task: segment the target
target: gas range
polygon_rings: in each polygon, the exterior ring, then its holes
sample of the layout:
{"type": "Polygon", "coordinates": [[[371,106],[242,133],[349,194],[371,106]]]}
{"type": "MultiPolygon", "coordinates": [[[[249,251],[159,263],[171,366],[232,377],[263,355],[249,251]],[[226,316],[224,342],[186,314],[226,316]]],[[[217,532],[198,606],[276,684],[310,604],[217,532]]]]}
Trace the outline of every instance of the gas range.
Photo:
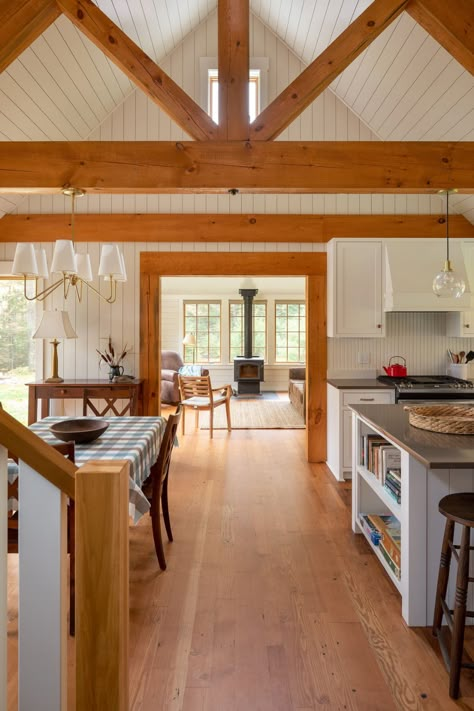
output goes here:
{"type": "Polygon", "coordinates": [[[378,380],[388,385],[392,385],[395,390],[395,402],[410,400],[474,400],[474,384],[472,381],[464,380],[450,376],[441,375],[429,376],[422,375],[420,376],[409,376],[399,377],[379,376],[378,380]]]}

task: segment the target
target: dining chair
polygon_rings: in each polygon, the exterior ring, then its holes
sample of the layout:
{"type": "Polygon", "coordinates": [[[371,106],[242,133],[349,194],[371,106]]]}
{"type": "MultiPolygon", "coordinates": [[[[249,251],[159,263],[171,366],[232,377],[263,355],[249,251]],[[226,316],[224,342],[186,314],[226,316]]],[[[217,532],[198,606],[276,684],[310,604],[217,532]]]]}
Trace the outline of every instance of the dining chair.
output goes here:
{"type": "Polygon", "coordinates": [[[192,408],[195,412],[195,418],[196,428],[199,424],[199,411],[209,411],[209,421],[210,438],[213,438],[213,427],[214,409],[224,404],[226,408],[227,428],[231,432],[230,399],[232,395],[232,388],[229,384],[218,388],[212,388],[210,376],[185,376],[179,375],[179,383],[181,399],[181,405],[183,406],[182,425],[182,433],[185,434],[185,414],[186,408],[192,408]]]}
{"type": "Polygon", "coordinates": [[[83,416],[87,415],[89,409],[95,416],[102,417],[108,414],[113,414],[117,416],[133,415],[136,411],[136,404],[137,392],[136,388],[124,385],[119,388],[115,386],[111,391],[109,396],[104,396],[104,387],[95,387],[85,388],[83,396],[83,416]],[[105,405],[101,410],[92,400],[105,400],[105,405]],[[120,410],[116,404],[120,399],[126,402],[120,410]]]}
{"type": "Polygon", "coordinates": [[[177,407],[175,414],[168,416],[166,428],[161,443],[157,461],[152,470],[151,480],[149,490],[144,486],[144,492],[150,500],[150,512],[155,549],[161,570],[166,570],[166,561],[163,547],[161,529],[161,512],[162,512],[168,539],[172,543],[173,538],[170,520],[168,502],[168,482],[171,457],[181,414],[181,406],[177,407]]]}
{"type": "MultiPolygon", "coordinates": [[[[70,635],[74,637],[75,631],[75,503],[71,499],[68,504],[67,517],[67,531],[68,551],[70,555],[70,561],[69,580],[70,586],[69,590],[70,612],[69,625],[70,635]]],[[[19,534],[18,530],[19,526],[19,510],[13,510],[8,512],[7,524],[8,538],[8,553],[18,553],[19,534]]],[[[75,461],[75,446],[73,441],[50,445],[67,458],[73,462],[75,461]]],[[[19,501],[19,482],[17,477],[14,482],[8,484],[8,499],[19,501]]],[[[8,457],[18,464],[18,458],[9,452],[8,457]]]]}

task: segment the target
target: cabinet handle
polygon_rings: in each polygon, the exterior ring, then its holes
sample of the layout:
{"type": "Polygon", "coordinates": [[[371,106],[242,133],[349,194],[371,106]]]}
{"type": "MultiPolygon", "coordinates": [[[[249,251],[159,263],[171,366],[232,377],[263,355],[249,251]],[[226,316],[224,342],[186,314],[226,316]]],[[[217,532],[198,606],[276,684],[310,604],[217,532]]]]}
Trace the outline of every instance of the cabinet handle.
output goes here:
{"type": "Polygon", "coordinates": [[[382,324],[377,324],[377,328],[380,329],[382,328],[382,324]]]}
{"type": "Polygon", "coordinates": [[[470,324],[466,324],[465,323],[464,328],[470,328],[470,324]]]}
{"type": "Polygon", "coordinates": [[[361,401],[372,402],[374,401],[374,398],[363,398],[361,397],[360,399],[361,401]]]}

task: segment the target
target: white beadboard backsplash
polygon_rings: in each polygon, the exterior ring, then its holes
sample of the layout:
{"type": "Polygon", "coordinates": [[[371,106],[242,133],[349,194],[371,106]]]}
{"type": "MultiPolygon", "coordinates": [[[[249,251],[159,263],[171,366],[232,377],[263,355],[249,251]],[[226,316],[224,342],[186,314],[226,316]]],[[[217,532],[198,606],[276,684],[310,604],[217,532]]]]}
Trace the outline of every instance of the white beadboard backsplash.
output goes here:
{"type": "Polygon", "coordinates": [[[446,313],[415,313],[386,313],[386,338],[328,338],[328,370],[332,373],[340,371],[364,371],[375,368],[378,374],[383,373],[383,366],[388,365],[390,356],[401,355],[406,359],[408,374],[415,375],[428,374],[433,375],[446,373],[448,363],[447,352],[448,347],[454,352],[474,350],[474,338],[454,338],[446,336],[446,313]],[[359,353],[367,353],[369,362],[363,365],[358,365],[359,353]]]}

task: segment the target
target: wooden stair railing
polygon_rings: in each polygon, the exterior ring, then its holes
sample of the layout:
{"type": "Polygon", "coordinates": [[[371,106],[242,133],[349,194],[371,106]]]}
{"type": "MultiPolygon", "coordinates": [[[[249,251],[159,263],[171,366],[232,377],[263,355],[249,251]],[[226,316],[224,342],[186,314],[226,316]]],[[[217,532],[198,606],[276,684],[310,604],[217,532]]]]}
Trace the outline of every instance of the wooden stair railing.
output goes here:
{"type": "Polygon", "coordinates": [[[124,461],[91,461],[79,468],[2,409],[0,404],[0,711],[7,710],[7,486],[8,450],[18,457],[21,511],[19,571],[19,707],[65,711],[67,706],[67,575],[66,497],[75,499],[76,521],[76,711],[96,711],[107,708],[122,711],[128,710],[128,498],[129,463],[124,461]]]}

